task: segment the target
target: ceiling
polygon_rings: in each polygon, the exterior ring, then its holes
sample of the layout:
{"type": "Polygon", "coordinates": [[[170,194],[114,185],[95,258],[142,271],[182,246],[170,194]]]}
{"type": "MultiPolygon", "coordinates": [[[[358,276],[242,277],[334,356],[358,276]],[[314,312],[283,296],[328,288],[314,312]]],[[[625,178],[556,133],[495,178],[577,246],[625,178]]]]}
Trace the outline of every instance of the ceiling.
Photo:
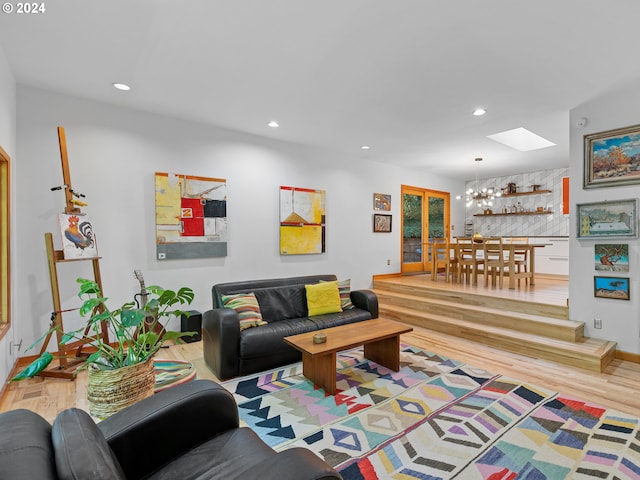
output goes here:
{"type": "Polygon", "coordinates": [[[55,0],[45,0],[44,14],[0,14],[0,41],[17,83],[305,145],[312,145],[388,163],[420,168],[452,178],[469,179],[475,175],[474,157],[482,157],[481,178],[569,165],[569,111],[580,104],[640,78],[638,23],[640,4],[637,0],[253,0],[55,0]],[[522,126],[558,145],[524,153],[487,139],[487,135],[522,126]],[[131,84],[130,92],[115,91],[113,81],[131,84]],[[470,114],[481,105],[489,112],[480,118],[470,114]],[[282,125],[276,129],[266,126],[271,119],[282,125]]]}

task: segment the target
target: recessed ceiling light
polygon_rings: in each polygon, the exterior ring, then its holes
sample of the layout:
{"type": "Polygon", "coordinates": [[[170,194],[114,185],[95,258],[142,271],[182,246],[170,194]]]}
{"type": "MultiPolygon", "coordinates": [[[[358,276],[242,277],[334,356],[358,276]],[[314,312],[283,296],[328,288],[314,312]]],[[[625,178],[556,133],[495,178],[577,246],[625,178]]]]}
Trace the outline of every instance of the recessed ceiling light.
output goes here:
{"type": "Polygon", "coordinates": [[[362,145],[360,148],[363,150],[369,150],[371,147],[368,145],[362,145]]]}
{"type": "Polygon", "coordinates": [[[556,144],[538,135],[531,132],[522,127],[486,136],[493,140],[518,150],[521,151],[530,151],[544,148],[557,145],[556,144]]]}
{"type": "Polygon", "coordinates": [[[487,110],[483,108],[477,108],[473,111],[473,115],[476,116],[481,116],[486,114],[487,112],[487,110]]]}
{"type": "Polygon", "coordinates": [[[267,125],[272,128],[276,128],[279,127],[279,123],[276,121],[270,121],[267,125]]]}
{"type": "Polygon", "coordinates": [[[124,91],[128,91],[132,88],[128,85],[123,83],[113,83],[113,85],[116,89],[124,91]]]}

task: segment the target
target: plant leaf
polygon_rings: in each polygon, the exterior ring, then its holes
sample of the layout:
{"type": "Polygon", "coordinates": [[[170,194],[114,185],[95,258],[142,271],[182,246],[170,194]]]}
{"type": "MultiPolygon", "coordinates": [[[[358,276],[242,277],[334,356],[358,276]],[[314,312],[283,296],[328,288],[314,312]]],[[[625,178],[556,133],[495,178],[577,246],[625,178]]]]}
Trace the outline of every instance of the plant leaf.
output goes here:
{"type": "Polygon", "coordinates": [[[144,312],[139,309],[131,309],[127,310],[123,310],[120,315],[122,320],[122,325],[126,328],[133,327],[137,327],[142,321],[145,317],[144,312]]]}
{"type": "Polygon", "coordinates": [[[76,281],[80,284],[80,291],[78,295],[80,298],[84,295],[95,294],[99,296],[101,295],[100,289],[98,284],[94,281],[82,278],[78,278],[76,281]]]}
{"type": "Polygon", "coordinates": [[[10,380],[11,382],[16,381],[22,380],[26,378],[31,378],[39,373],[45,369],[50,364],[53,359],[53,355],[49,352],[45,352],[35,360],[29,365],[10,380]]]}
{"type": "Polygon", "coordinates": [[[177,296],[181,301],[181,303],[185,303],[190,304],[193,300],[195,295],[191,288],[185,287],[183,287],[178,290],[177,296]]]}
{"type": "Polygon", "coordinates": [[[83,303],[80,308],[80,315],[84,317],[92,312],[97,307],[107,300],[106,298],[87,298],[83,303]]]}
{"type": "Polygon", "coordinates": [[[163,335],[162,340],[163,342],[169,340],[173,340],[186,336],[192,336],[196,334],[198,332],[182,332],[172,331],[168,331],[163,335]]]}
{"type": "Polygon", "coordinates": [[[64,332],[60,343],[64,345],[65,345],[71,341],[76,340],[79,336],[79,332],[83,332],[85,330],[83,329],[79,329],[74,331],[68,332],[64,332]]]}

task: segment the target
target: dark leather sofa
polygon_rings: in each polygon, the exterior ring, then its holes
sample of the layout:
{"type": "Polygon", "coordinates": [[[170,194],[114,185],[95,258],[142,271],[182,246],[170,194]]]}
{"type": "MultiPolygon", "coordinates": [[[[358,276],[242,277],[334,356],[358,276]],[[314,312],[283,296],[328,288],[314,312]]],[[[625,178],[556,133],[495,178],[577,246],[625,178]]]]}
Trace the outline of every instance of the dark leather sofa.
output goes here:
{"type": "Polygon", "coordinates": [[[305,285],[317,283],[321,281],[336,281],[336,275],[316,275],[309,276],[247,281],[218,284],[212,287],[213,309],[203,313],[202,333],[204,358],[207,365],[215,374],[221,380],[258,372],[300,361],[301,353],[283,341],[283,337],[371,319],[378,317],[378,302],[376,294],[369,290],[351,290],[350,297],[355,308],[345,310],[341,312],[309,317],[307,307],[305,285]],[[222,295],[229,295],[252,292],[256,295],[264,321],[268,321],[267,325],[240,330],[237,311],[227,308],[222,308],[222,295]]]}
{"type": "Polygon", "coordinates": [[[83,410],[69,409],[58,414],[52,427],[44,418],[31,411],[23,409],[0,413],[0,478],[4,480],[46,480],[50,479],[97,480],[146,479],[161,480],[218,479],[271,480],[338,480],[342,477],[312,452],[303,448],[293,448],[277,453],[268,446],[249,428],[240,428],[236,404],[232,395],[218,384],[208,380],[196,380],[161,392],[119,412],[97,424],[83,410]]]}

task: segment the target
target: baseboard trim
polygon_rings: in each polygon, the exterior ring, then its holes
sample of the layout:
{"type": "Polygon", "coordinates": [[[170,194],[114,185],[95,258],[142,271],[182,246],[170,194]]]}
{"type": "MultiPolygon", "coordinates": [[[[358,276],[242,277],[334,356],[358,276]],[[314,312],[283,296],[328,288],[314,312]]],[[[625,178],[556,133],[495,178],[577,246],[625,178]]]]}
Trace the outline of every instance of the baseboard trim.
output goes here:
{"type": "Polygon", "coordinates": [[[388,278],[393,278],[402,277],[403,275],[404,274],[397,272],[399,273],[381,274],[376,274],[372,276],[372,277],[374,281],[376,280],[388,278]]]}
{"type": "Polygon", "coordinates": [[[616,350],[615,354],[615,358],[620,360],[627,361],[635,363],[640,363],[640,354],[620,351],[621,350],[616,350]]]}

